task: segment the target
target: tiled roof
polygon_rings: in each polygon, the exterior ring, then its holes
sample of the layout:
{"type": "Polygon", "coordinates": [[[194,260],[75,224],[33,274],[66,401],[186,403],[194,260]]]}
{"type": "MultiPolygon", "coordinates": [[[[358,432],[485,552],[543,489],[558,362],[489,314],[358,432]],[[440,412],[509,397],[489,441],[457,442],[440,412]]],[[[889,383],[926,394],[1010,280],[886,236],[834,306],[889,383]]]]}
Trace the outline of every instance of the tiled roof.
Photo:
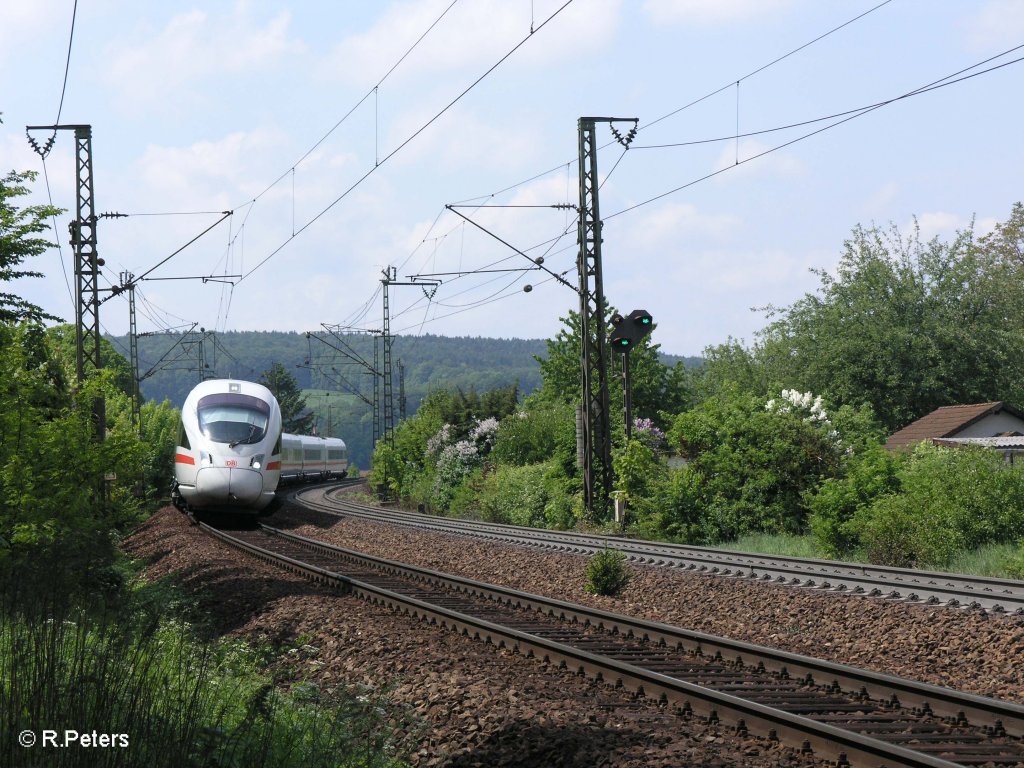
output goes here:
{"type": "Polygon", "coordinates": [[[988,415],[997,413],[1005,408],[1016,414],[1013,409],[1009,409],[1002,401],[969,405],[943,406],[917,420],[890,436],[886,444],[886,448],[891,448],[914,444],[923,440],[952,437],[971,424],[988,415]]]}

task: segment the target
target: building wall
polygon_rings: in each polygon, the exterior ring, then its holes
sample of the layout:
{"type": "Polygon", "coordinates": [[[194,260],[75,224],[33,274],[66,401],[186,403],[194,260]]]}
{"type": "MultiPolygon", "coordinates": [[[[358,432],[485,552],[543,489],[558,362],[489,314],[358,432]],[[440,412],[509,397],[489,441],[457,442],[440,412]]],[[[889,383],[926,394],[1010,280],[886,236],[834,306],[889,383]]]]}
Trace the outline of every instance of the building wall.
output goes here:
{"type": "Polygon", "coordinates": [[[991,437],[1006,432],[1017,432],[1024,433],[1024,420],[1005,412],[1001,412],[986,417],[971,425],[965,429],[956,433],[954,437],[991,437]]]}

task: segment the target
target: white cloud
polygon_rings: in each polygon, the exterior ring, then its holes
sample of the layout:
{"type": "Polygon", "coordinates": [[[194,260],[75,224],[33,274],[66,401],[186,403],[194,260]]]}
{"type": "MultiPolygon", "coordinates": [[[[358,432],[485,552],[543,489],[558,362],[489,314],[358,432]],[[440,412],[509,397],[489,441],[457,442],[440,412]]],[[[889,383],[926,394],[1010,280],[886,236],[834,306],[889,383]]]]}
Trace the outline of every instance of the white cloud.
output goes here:
{"type": "Polygon", "coordinates": [[[975,226],[974,231],[976,236],[982,236],[991,233],[995,230],[996,225],[1002,223],[1002,221],[994,217],[983,217],[975,220],[975,226]]]}
{"type": "Polygon", "coordinates": [[[906,236],[914,231],[915,223],[919,229],[921,241],[927,241],[937,236],[941,239],[951,238],[959,230],[966,229],[970,224],[969,218],[950,212],[935,211],[922,213],[918,215],[911,221],[900,227],[900,231],[906,236]]]}
{"type": "Polygon", "coordinates": [[[899,183],[893,181],[889,181],[874,191],[867,199],[864,204],[864,208],[868,213],[873,215],[879,212],[887,210],[890,205],[897,197],[900,191],[899,183]]]}
{"type": "Polygon", "coordinates": [[[669,203],[661,206],[654,211],[642,217],[636,224],[636,229],[630,240],[644,247],[657,248],[669,243],[678,242],[681,237],[696,235],[716,240],[726,239],[740,227],[742,222],[738,217],[728,214],[711,214],[701,213],[694,205],[683,203],[669,203]]]}
{"type": "Polygon", "coordinates": [[[1018,0],[990,0],[979,12],[965,22],[968,46],[975,50],[985,50],[1019,43],[1024,34],[1024,4],[1018,0]]]}
{"type": "Polygon", "coordinates": [[[647,0],[644,5],[645,12],[650,15],[654,22],[660,24],[680,23],[710,25],[754,21],[766,16],[785,11],[794,5],[793,0],[647,0]]]}
{"type": "MultiPolygon", "coordinates": [[[[530,33],[532,8],[535,29],[562,4],[549,1],[529,5],[497,0],[475,0],[471,3],[457,5],[431,30],[391,75],[384,89],[399,81],[427,78],[469,67],[489,66],[530,33]]],[[[334,49],[325,63],[325,69],[346,81],[368,86],[382,78],[438,18],[449,3],[445,0],[409,0],[392,4],[368,30],[345,38],[334,49]]],[[[598,49],[608,41],[616,28],[621,0],[588,0],[570,6],[537,33],[539,39],[528,41],[516,55],[520,63],[545,64],[578,56],[581,52],[598,49]]]]}
{"type": "MultiPolygon", "coordinates": [[[[185,147],[148,146],[139,162],[139,169],[143,180],[163,197],[181,201],[191,200],[193,207],[198,200],[209,200],[208,194],[220,194],[233,190],[244,191],[251,197],[261,191],[264,180],[247,179],[244,174],[251,167],[247,160],[250,155],[268,155],[279,147],[282,137],[270,131],[259,130],[251,132],[234,132],[217,141],[200,141],[185,147]]],[[[228,202],[219,196],[221,203],[228,202]]]]}
{"type": "MultiPolygon", "coordinates": [[[[950,240],[956,235],[957,231],[964,231],[971,227],[971,217],[949,212],[927,212],[914,217],[920,229],[920,236],[922,241],[927,241],[935,237],[945,240],[950,240]]],[[[993,217],[974,218],[974,226],[973,231],[977,238],[993,231],[999,220],[993,217]]],[[[914,221],[912,220],[903,226],[900,231],[906,234],[913,231],[914,221]]]]}
{"type": "Polygon", "coordinates": [[[192,10],[175,16],[160,30],[144,27],[135,30],[126,43],[119,40],[108,47],[106,75],[110,83],[121,91],[125,106],[136,110],[141,106],[176,109],[193,97],[188,85],[200,81],[213,86],[225,76],[264,70],[285,56],[304,52],[303,43],[289,38],[290,15],[283,11],[262,24],[251,18],[247,3],[238,3],[231,13],[219,15],[200,10],[192,10]]]}
{"type": "MultiPolygon", "coordinates": [[[[446,175],[470,171],[495,170],[503,175],[516,172],[543,147],[540,126],[511,122],[501,114],[495,114],[493,118],[460,104],[456,105],[421,133],[417,133],[437,112],[445,102],[444,97],[439,97],[413,108],[408,108],[389,125],[386,134],[381,138],[379,153],[382,159],[416,134],[416,138],[404,146],[392,162],[403,167],[429,165],[443,168],[446,175]]],[[[474,190],[462,190],[463,194],[472,194],[474,190]]]]}
{"type": "Polygon", "coordinates": [[[696,269],[700,283],[714,293],[738,296],[745,308],[764,303],[764,297],[769,296],[779,288],[785,288],[807,281],[808,269],[814,265],[810,254],[796,254],[778,249],[769,249],[757,252],[708,251],[698,255],[696,269]]]}
{"type": "Polygon", "coordinates": [[[72,4],[67,0],[4,0],[2,7],[2,23],[0,23],[0,62],[5,58],[5,54],[12,53],[27,39],[32,39],[35,33],[53,23],[54,19],[67,19],[66,33],[70,33],[70,24],[72,4]]]}

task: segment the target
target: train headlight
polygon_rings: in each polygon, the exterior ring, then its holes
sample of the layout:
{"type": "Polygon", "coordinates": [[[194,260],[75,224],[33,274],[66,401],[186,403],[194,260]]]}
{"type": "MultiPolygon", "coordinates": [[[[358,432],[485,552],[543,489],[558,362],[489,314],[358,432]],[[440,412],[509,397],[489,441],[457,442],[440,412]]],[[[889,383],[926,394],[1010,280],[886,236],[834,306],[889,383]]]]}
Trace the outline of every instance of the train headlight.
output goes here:
{"type": "Polygon", "coordinates": [[[258,454],[253,456],[250,463],[250,467],[257,470],[261,469],[263,465],[264,458],[265,454],[258,454]]]}

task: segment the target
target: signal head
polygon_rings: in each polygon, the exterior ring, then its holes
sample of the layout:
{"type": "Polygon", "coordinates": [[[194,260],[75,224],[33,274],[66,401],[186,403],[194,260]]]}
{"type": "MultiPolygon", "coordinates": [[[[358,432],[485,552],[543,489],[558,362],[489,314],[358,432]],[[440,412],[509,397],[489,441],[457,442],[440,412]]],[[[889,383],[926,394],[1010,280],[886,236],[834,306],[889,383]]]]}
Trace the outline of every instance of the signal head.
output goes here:
{"type": "Polygon", "coordinates": [[[640,309],[632,311],[626,318],[617,313],[612,315],[611,322],[613,328],[610,338],[610,343],[614,349],[620,352],[627,352],[638,344],[652,329],[653,319],[648,311],[640,309]]]}
{"type": "Polygon", "coordinates": [[[630,312],[629,319],[635,324],[645,329],[650,328],[653,323],[653,319],[650,313],[642,309],[638,309],[630,312]]]}

